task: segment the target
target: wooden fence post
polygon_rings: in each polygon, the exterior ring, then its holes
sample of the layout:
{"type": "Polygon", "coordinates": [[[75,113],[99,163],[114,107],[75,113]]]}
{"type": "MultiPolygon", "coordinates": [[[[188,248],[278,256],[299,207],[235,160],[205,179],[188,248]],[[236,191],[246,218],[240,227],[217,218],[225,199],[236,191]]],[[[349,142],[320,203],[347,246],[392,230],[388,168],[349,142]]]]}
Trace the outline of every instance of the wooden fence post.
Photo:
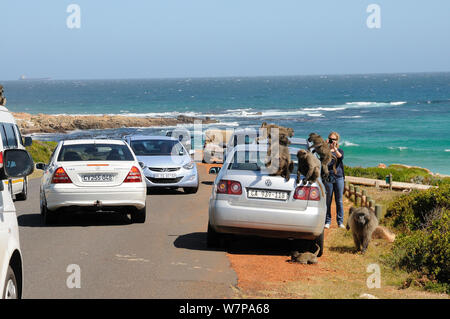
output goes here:
{"type": "Polygon", "coordinates": [[[378,204],[376,205],[375,206],[375,213],[377,217],[378,220],[380,220],[382,213],[382,206],[378,204]]]}
{"type": "Polygon", "coordinates": [[[359,186],[355,186],[355,200],[356,206],[361,206],[361,199],[360,188],[359,186]]]}
{"type": "Polygon", "coordinates": [[[364,207],[368,205],[366,205],[367,203],[367,191],[363,189],[361,192],[361,206],[364,207]]]}

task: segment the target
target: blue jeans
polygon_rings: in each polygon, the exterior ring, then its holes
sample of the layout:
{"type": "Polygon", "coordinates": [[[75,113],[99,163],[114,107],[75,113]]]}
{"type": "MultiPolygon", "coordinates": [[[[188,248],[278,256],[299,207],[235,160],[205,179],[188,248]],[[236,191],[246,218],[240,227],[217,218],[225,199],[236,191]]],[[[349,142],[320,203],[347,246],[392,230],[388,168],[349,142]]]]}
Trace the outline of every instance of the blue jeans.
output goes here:
{"type": "Polygon", "coordinates": [[[344,182],[344,177],[335,178],[335,182],[331,183],[325,182],[326,194],[326,198],[327,210],[325,224],[331,224],[331,206],[332,202],[333,194],[334,193],[336,205],[336,213],[337,221],[338,225],[343,224],[344,213],[343,206],[343,194],[345,185],[344,182]]]}

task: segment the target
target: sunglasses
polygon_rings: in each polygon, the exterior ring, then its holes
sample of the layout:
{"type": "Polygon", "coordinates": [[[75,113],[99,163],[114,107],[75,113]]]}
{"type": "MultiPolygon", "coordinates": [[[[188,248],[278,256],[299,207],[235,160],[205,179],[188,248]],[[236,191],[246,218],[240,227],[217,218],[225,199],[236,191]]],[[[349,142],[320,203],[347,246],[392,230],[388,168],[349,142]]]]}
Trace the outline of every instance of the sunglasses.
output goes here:
{"type": "Polygon", "coordinates": [[[335,139],[329,138],[329,141],[337,141],[337,139],[335,139]]]}

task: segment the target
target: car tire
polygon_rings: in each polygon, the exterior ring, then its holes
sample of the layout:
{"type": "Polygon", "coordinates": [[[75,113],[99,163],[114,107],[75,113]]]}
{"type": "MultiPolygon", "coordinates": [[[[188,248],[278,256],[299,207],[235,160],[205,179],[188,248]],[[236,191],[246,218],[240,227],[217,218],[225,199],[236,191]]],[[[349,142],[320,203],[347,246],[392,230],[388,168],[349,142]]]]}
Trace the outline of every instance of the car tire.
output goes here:
{"type": "Polygon", "coordinates": [[[207,247],[210,248],[220,248],[222,240],[221,239],[222,236],[214,230],[214,229],[209,222],[208,224],[207,233],[207,247]]]}
{"type": "Polygon", "coordinates": [[[27,178],[24,178],[23,187],[22,192],[16,195],[16,200],[23,201],[25,201],[27,199],[28,189],[28,183],[27,178]]]}
{"type": "Polygon", "coordinates": [[[19,286],[18,288],[16,277],[14,272],[11,266],[8,266],[8,268],[5,280],[5,286],[3,287],[2,294],[3,299],[18,299],[20,298],[19,293],[19,286]]]}
{"type": "Polygon", "coordinates": [[[199,186],[195,187],[187,187],[183,188],[184,192],[187,194],[193,194],[197,193],[199,186]]]}
{"type": "Polygon", "coordinates": [[[13,193],[12,184],[12,180],[10,179],[8,179],[8,190],[10,194],[12,202],[13,200],[14,202],[16,198],[15,197],[13,193]]]}
{"type": "Polygon", "coordinates": [[[41,203],[40,212],[42,217],[45,225],[51,225],[56,223],[57,219],[57,215],[53,212],[48,210],[47,205],[43,203],[42,205],[41,203]]]}
{"type": "Polygon", "coordinates": [[[136,211],[131,214],[131,219],[132,223],[145,223],[146,217],[146,206],[145,206],[141,209],[136,209],[136,211]]]}

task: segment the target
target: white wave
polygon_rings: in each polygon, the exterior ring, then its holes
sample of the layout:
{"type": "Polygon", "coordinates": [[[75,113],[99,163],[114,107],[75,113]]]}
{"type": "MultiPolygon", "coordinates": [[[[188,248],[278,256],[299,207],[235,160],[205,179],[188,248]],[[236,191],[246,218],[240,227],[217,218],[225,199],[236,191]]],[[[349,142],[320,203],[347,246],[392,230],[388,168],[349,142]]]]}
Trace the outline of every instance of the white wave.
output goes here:
{"type": "Polygon", "coordinates": [[[342,143],[343,146],[352,147],[360,146],[359,144],[353,143],[349,141],[345,141],[345,139],[342,143]]]}
{"type": "Polygon", "coordinates": [[[339,118],[353,119],[362,118],[362,116],[358,115],[354,115],[356,116],[340,116],[339,118]]]}
{"type": "Polygon", "coordinates": [[[308,108],[303,108],[303,110],[308,111],[338,111],[348,109],[345,107],[341,107],[337,106],[339,107],[326,107],[308,108]]]}
{"type": "Polygon", "coordinates": [[[450,152],[450,149],[445,149],[445,152],[450,152]]]}
{"type": "Polygon", "coordinates": [[[397,102],[390,102],[390,104],[395,106],[396,105],[402,105],[408,103],[405,101],[401,101],[397,102]]]}
{"type": "Polygon", "coordinates": [[[322,117],[324,116],[320,113],[308,113],[307,115],[311,117],[322,117]]]}
{"type": "Polygon", "coordinates": [[[393,147],[391,146],[387,148],[393,150],[397,149],[401,151],[404,150],[408,149],[408,147],[401,146],[397,147],[393,147]]]}

